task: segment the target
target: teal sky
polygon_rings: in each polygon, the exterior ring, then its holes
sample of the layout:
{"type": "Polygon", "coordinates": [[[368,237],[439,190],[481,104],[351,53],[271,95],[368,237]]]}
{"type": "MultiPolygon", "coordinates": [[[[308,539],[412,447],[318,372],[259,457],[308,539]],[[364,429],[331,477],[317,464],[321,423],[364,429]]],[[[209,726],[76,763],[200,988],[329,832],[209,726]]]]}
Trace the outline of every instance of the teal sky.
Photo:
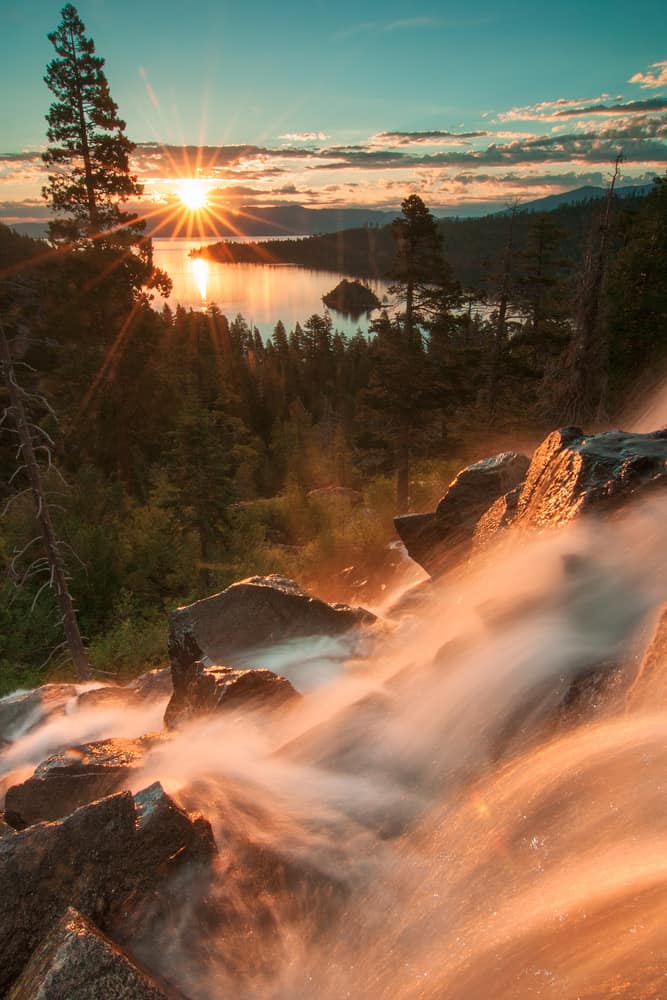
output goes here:
{"type": "MultiPolygon", "coordinates": [[[[312,3],[210,0],[188,4],[167,0],[82,0],[76,6],[105,63],[111,90],[134,142],[156,144],[139,147],[135,166],[155,197],[170,197],[166,177],[196,173],[231,202],[398,205],[408,189],[419,190],[435,205],[501,201],[509,196],[536,197],[588,183],[604,183],[615,149],[625,150],[627,184],[664,171],[667,161],[667,4],[658,0],[561,2],[553,5],[519,2],[460,5],[426,2],[413,5],[371,2],[312,3]],[[181,145],[209,147],[205,154],[179,152],[181,145]]],[[[42,79],[53,50],[45,35],[59,24],[61,4],[42,0],[0,0],[3,47],[0,82],[4,96],[0,116],[0,216],[11,215],[6,203],[38,201],[41,166],[32,154],[43,147],[49,93],[42,79]]]]}

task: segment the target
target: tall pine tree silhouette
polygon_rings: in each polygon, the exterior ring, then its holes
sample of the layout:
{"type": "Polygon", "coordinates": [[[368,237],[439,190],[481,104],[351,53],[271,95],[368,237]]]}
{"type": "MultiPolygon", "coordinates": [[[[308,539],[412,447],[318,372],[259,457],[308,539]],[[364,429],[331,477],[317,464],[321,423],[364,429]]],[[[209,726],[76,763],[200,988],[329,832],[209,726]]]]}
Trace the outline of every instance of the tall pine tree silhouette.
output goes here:
{"type": "Polygon", "coordinates": [[[62,9],[62,23],[48,36],[58,56],[47,65],[45,82],[56,98],[47,114],[49,148],[43,156],[45,162],[55,169],[43,191],[55,212],[65,214],[68,218],[58,218],[50,224],[50,236],[54,242],[73,242],[92,239],[107,231],[125,228],[137,239],[145,225],[134,216],[121,210],[120,205],[129,198],[141,196],[142,187],[130,172],[129,157],[134,147],[125,134],[125,122],[118,116],[118,108],[111,96],[104,70],[104,59],[95,54],[95,43],[85,35],[85,27],[74,5],[68,4],[62,9]]]}

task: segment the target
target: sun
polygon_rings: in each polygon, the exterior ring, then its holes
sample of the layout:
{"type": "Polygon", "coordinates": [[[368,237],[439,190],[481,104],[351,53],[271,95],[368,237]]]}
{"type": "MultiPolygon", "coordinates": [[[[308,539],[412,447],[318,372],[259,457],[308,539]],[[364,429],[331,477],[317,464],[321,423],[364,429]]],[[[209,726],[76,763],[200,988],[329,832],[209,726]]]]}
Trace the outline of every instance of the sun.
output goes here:
{"type": "Polygon", "coordinates": [[[178,196],[186,208],[193,212],[198,211],[206,207],[208,202],[208,186],[206,182],[202,180],[191,178],[186,178],[179,181],[176,188],[178,196]]]}

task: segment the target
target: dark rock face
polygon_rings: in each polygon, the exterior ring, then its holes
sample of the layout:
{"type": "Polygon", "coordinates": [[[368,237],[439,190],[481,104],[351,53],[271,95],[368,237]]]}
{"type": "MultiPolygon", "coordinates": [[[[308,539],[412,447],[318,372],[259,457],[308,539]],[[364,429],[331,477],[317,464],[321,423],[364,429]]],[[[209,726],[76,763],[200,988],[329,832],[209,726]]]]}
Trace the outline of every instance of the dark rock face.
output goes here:
{"type": "Polygon", "coordinates": [[[119,1000],[169,1000],[169,996],[148,974],[143,971],[113,942],[80,913],[70,907],[35,951],[19,979],[10,991],[10,1000],[119,1000]]]}
{"type": "Polygon", "coordinates": [[[5,806],[6,819],[18,830],[37,822],[61,819],[79,807],[117,791],[130,772],[137,768],[147,751],[161,737],[157,736],[137,739],[112,739],[76,746],[54,754],[38,766],[32,776],[22,783],[9,788],[6,795],[5,806]]]}
{"type": "Polygon", "coordinates": [[[23,693],[10,695],[0,700],[0,741],[12,742],[27,732],[46,717],[64,711],[67,703],[77,695],[77,689],[74,685],[60,684],[45,684],[39,688],[23,693]]]}
{"type": "Polygon", "coordinates": [[[667,487],[667,429],[644,435],[614,430],[587,437],[580,428],[568,427],[551,433],[536,451],[530,464],[524,456],[506,453],[464,469],[455,479],[434,513],[395,518],[396,528],[410,555],[434,577],[494,539],[503,528],[516,525],[536,529],[561,525],[591,511],[607,510],[636,497],[667,487]]]}
{"type": "Polygon", "coordinates": [[[422,565],[432,576],[436,576],[467,556],[471,549],[475,527],[480,517],[496,500],[516,487],[523,479],[530,464],[528,458],[515,452],[505,452],[467,467],[460,472],[450,485],[433,513],[406,515],[396,518],[394,524],[410,556],[422,565]]]}
{"type": "Polygon", "coordinates": [[[237,670],[230,667],[204,667],[200,659],[189,665],[177,667],[174,672],[174,693],[165,713],[165,724],[171,729],[196,716],[239,709],[250,711],[269,710],[278,708],[301,697],[286,678],[265,669],[237,670]]]}
{"type": "Polygon", "coordinates": [[[143,702],[157,700],[163,697],[169,697],[173,691],[170,666],[162,668],[157,668],[142,674],[127,685],[127,689],[134,690],[143,702]]]}
{"type": "Polygon", "coordinates": [[[0,995],[18,978],[30,957],[68,906],[74,907],[122,944],[138,945],[152,923],[178,904],[170,895],[173,878],[184,871],[205,871],[216,852],[210,825],[204,819],[186,814],[155,784],[134,798],[126,791],[82,807],[61,821],[37,824],[11,836],[0,838],[0,954],[0,995]]]}
{"type": "Polygon", "coordinates": [[[376,618],[364,609],[329,604],[305,592],[293,581],[277,575],[252,577],[234,584],[221,593],[178,609],[171,615],[168,645],[172,666],[172,678],[176,692],[178,667],[203,658],[205,665],[224,664],[234,666],[234,654],[291,638],[322,634],[337,635],[358,626],[372,623],[376,618]]]}
{"type": "Polygon", "coordinates": [[[171,617],[168,645],[172,666],[173,695],[165,715],[166,726],[172,727],[197,714],[245,706],[252,710],[277,707],[298,695],[288,681],[267,670],[234,670],[235,662],[243,667],[244,654],[253,649],[261,656],[261,648],[271,643],[313,635],[338,635],[358,626],[370,624],[375,621],[375,616],[361,608],[351,608],[346,605],[332,605],[310,595],[289,579],[274,575],[266,577],[252,577],[234,584],[221,593],[176,610],[171,617]]]}

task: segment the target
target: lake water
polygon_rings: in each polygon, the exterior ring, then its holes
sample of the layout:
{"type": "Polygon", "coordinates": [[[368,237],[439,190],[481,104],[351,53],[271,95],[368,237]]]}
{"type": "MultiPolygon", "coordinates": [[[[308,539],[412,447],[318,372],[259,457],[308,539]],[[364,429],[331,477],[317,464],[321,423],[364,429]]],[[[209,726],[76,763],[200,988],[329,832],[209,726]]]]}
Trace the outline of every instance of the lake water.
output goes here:
{"type": "MultiPolygon", "coordinates": [[[[173,290],[168,302],[173,309],[177,304],[200,311],[213,303],[232,321],[239,313],[265,337],[269,336],[278,320],[282,321],[289,332],[298,320],[302,325],[313,313],[323,314],[326,310],[321,297],[334,288],[343,277],[340,273],[277,265],[226,264],[189,256],[190,250],[219,241],[215,239],[155,238],[153,242],[154,264],[168,273],[173,283],[173,290]]],[[[375,313],[354,319],[330,309],[333,327],[351,336],[360,328],[365,333],[375,313]]],[[[369,285],[382,301],[387,294],[387,283],[370,280],[369,285]]],[[[163,300],[156,300],[155,307],[161,307],[163,300]]]]}

